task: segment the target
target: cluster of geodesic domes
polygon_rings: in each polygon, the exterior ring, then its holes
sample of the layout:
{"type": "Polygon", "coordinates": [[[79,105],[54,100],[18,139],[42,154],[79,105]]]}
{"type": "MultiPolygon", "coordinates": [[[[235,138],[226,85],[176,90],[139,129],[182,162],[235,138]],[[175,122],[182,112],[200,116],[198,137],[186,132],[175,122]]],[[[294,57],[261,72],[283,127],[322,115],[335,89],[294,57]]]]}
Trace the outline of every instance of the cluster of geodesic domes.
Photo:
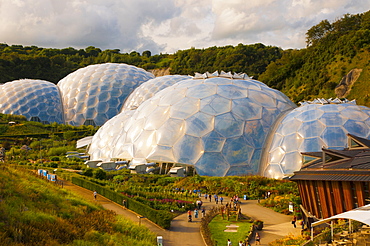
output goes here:
{"type": "Polygon", "coordinates": [[[29,120],[37,121],[45,123],[54,123],[67,124],[78,126],[85,124],[99,126],[104,124],[105,122],[119,113],[127,96],[140,84],[150,79],[154,78],[154,75],[140,68],[134,66],[123,64],[107,63],[103,64],[91,65],[77,70],[59,81],[57,85],[47,81],[42,80],[26,79],[8,82],[0,86],[0,113],[23,115],[29,120]]]}
{"type": "Polygon", "coordinates": [[[305,102],[298,108],[282,93],[269,87],[261,82],[250,78],[245,74],[234,74],[221,72],[197,74],[193,77],[180,75],[169,75],[156,78],[150,73],[130,65],[108,63],[88,66],[71,73],[55,85],[49,82],[37,80],[25,80],[9,82],[0,87],[0,99],[8,98],[0,102],[0,112],[25,115],[29,119],[49,123],[53,122],[70,124],[76,126],[86,124],[102,126],[92,139],[89,149],[90,159],[107,161],[113,159],[162,163],[169,163],[194,166],[198,174],[216,176],[257,174],[279,179],[300,169],[302,162],[300,153],[318,151],[322,148],[343,148],[347,146],[345,134],[349,133],[369,139],[370,109],[347,101],[318,99],[312,102],[305,102]]]}

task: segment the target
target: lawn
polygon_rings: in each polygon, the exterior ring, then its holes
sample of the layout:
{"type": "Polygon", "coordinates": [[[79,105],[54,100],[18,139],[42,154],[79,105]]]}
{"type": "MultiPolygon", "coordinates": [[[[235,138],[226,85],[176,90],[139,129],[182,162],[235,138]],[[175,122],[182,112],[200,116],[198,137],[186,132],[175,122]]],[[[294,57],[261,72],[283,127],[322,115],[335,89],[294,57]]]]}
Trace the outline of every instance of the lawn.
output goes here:
{"type": "Polygon", "coordinates": [[[235,217],[230,217],[229,221],[225,218],[224,220],[221,215],[217,215],[208,225],[212,235],[212,238],[215,243],[215,245],[227,245],[227,240],[230,239],[233,244],[234,245],[238,245],[237,244],[240,240],[244,241],[249,234],[252,224],[250,221],[251,220],[243,219],[236,221],[235,217]],[[237,230],[237,232],[224,232],[227,228],[226,226],[232,225],[231,224],[239,226],[237,230]]]}

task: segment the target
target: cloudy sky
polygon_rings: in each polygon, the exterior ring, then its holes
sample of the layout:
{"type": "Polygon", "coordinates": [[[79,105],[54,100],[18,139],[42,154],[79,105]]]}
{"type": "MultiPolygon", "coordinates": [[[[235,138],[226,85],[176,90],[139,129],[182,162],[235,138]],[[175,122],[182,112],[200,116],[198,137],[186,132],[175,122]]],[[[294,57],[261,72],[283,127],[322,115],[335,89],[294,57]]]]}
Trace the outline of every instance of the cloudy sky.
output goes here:
{"type": "Polygon", "coordinates": [[[40,47],[61,48],[71,47],[78,48],[85,48],[89,46],[94,46],[103,49],[119,49],[123,52],[150,50],[153,54],[162,53],[173,53],[180,49],[199,48],[230,45],[260,43],[286,48],[305,48],[305,33],[308,29],[322,20],[327,19],[332,22],[347,13],[352,14],[362,13],[370,10],[370,0],[0,0],[0,43],[28,45],[35,45],[40,47]]]}

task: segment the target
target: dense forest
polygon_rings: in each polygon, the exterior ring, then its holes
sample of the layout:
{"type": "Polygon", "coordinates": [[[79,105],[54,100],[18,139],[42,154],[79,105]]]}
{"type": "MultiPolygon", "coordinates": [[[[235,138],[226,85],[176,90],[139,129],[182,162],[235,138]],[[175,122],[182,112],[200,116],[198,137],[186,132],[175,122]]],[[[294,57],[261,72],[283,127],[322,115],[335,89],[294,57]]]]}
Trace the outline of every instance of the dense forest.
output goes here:
{"type": "Polygon", "coordinates": [[[131,64],[148,70],[169,69],[171,74],[177,74],[194,75],[195,71],[201,73],[219,71],[243,72],[283,92],[295,102],[321,97],[327,98],[336,97],[334,89],[345,75],[353,69],[363,69],[357,81],[351,88],[348,99],[357,99],[359,104],[370,106],[370,99],[367,87],[367,82],[370,78],[368,69],[370,65],[370,11],[354,15],[347,14],[331,23],[327,20],[322,21],[308,30],[306,34],[307,47],[303,49],[292,49],[286,50],[273,46],[266,46],[260,43],[248,45],[240,44],[236,46],[212,47],[204,49],[196,49],[180,50],[173,54],[160,54],[152,55],[150,51],[125,53],[121,53],[119,49],[102,50],[92,46],[82,49],[69,48],[59,49],[30,46],[0,44],[0,84],[21,78],[42,79],[56,83],[68,74],[80,68],[93,64],[110,62],[131,64]]]}

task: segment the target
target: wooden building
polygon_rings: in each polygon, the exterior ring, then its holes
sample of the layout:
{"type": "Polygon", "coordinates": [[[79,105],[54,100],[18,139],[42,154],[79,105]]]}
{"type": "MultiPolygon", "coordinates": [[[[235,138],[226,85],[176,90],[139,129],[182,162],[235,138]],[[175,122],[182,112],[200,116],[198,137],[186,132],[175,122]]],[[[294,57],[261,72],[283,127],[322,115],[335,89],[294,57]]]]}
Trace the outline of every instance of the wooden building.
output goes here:
{"type": "Polygon", "coordinates": [[[295,172],[290,180],[297,182],[302,202],[303,209],[309,214],[318,219],[324,219],[365,205],[370,203],[370,196],[369,192],[370,180],[370,140],[357,137],[348,133],[348,144],[349,148],[342,150],[322,149],[322,152],[318,152],[302,153],[304,159],[304,163],[300,171],[295,172]]]}

